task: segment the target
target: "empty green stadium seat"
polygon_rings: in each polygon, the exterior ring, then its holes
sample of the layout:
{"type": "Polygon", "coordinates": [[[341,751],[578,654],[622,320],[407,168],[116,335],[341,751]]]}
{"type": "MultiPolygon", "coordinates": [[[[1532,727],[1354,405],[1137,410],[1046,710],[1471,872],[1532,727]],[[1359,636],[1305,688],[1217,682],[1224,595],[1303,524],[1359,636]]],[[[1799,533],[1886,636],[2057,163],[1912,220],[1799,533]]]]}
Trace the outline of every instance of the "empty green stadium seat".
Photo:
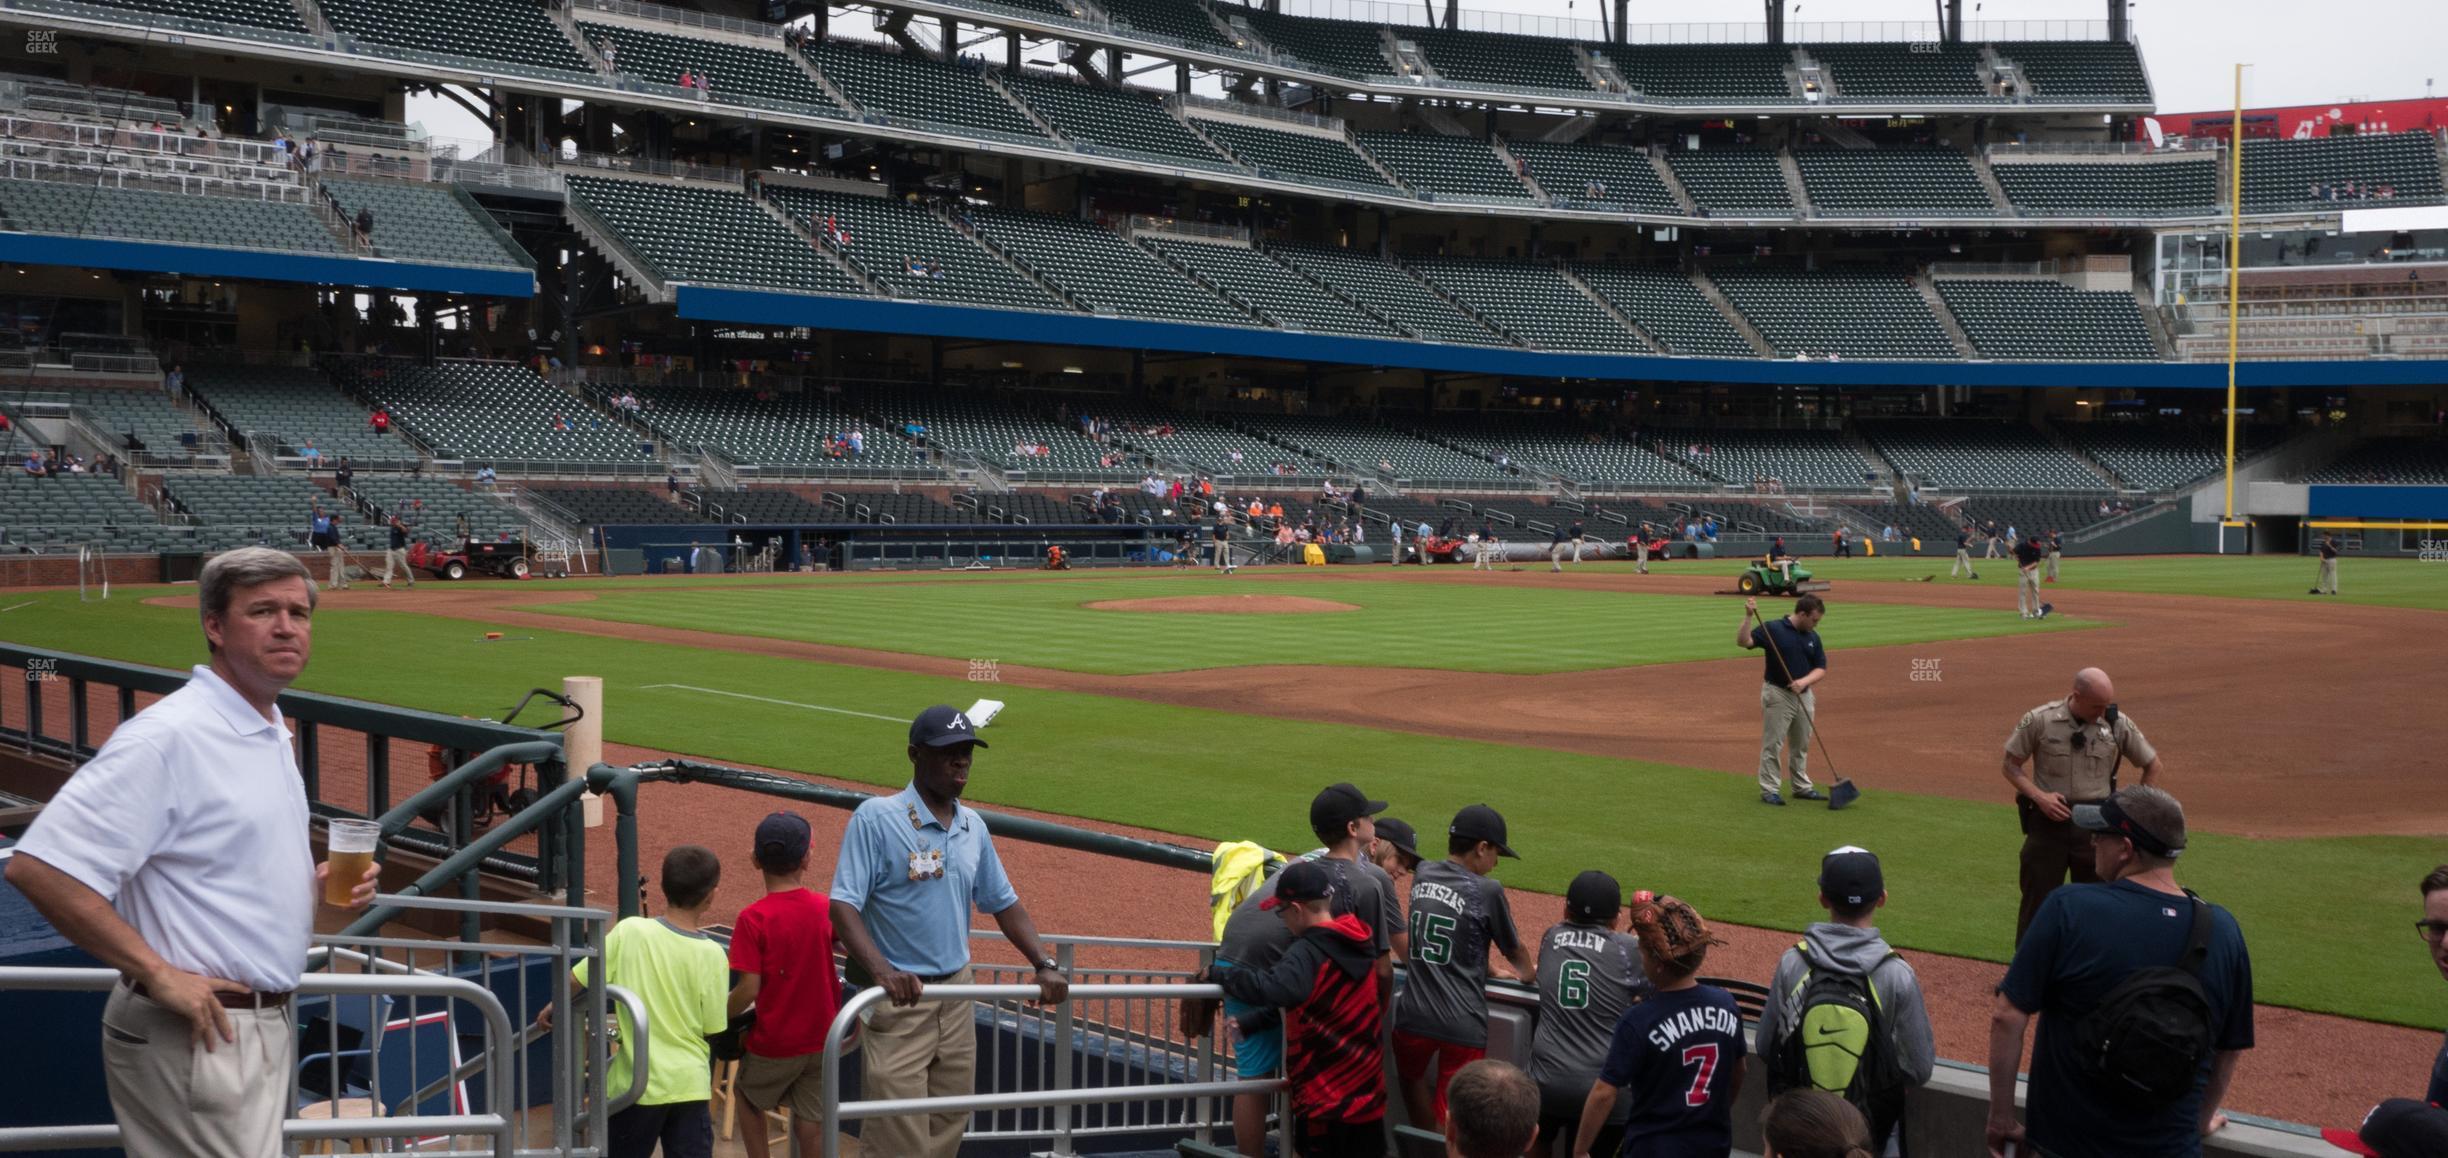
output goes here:
{"type": "Polygon", "coordinates": [[[1731,148],[1704,150],[1673,150],[1665,154],[1669,167],[1703,214],[1743,217],[1790,217],[1798,213],[1775,153],[1764,149],[1731,148]]]}
{"type": "Polygon", "coordinates": [[[2250,213],[2314,207],[2332,209],[2338,202],[2363,207],[2394,204],[2431,204],[2442,200],[2441,166],[2436,141],[2428,132],[2357,134],[2302,140],[2247,140],[2243,154],[2244,211],[2250,213]],[[2322,196],[2316,186],[2330,186],[2330,196],[2322,196]],[[2380,197],[2383,187],[2391,196],[2380,197]]]}
{"type": "Polygon", "coordinates": [[[1277,130],[1237,120],[1200,119],[1195,124],[1207,137],[1227,149],[1252,170],[1273,179],[1389,193],[1396,190],[1341,137],[1287,129],[1277,130]]]}
{"type": "Polygon", "coordinates": [[[820,237],[828,220],[850,240],[835,251],[901,299],[936,301],[1020,309],[1065,310],[1069,308],[990,253],[930,209],[896,199],[774,183],[765,187],[766,196],[820,237]]]}
{"type": "Polygon", "coordinates": [[[322,372],[303,367],[198,366],[187,369],[186,384],[209,409],[242,435],[267,435],[283,454],[296,454],[310,442],[322,457],[326,470],[345,455],[359,471],[409,469],[421,459],[416,450],[396,433],[377,433],[370,427],[371,407],[340,392],[322,372]]]}
{"type": "Polygon", "coordinates": [[[2132,43],[2113,41],[2071,41],[2001,42],[1992,46],[2000,58],[2019,66],[2031,90],[2033,103],[2101,103],[2151,105],[2152,91],[2138,51],[2132,43]]]}
{"type": "Polygon", "coordinates": [[[1006,75],[1004,84],[1031,106],[1057,132],[1080,146],[1097,152],[1141,156],[1158,162],[1228,170],[1239,167],[1185,126],[1144,90],[1105,87],[1066,79],[1006,75]]]}
{"type": "Polygon", "coordinates": [[[1107,230],[1074,218],[1007,210],[978,210],[973,214],[982,239],[1061,288],[1088,308],[1118,315],[1225,325],[1257,325],[1248,313],[1220,299],[1151,254],[1107,230]]]}
{"type": "Polygon", "coordinates": [[[1332,293],[1321,292],[1317,284],[1261,252],[1244,246],[1150,236],[1142,240],[1152,249],[1229,299],[1280,326],[1313,332],[1396,338],[1405,336],[1389,324],[1332,293]]]}
{"type": "Polygon", "coordinates": [[[513,65],[530,72],[596,74],[537,0],[320,0],[322,9],[335,28],[360,40],[391,49],[409,59],[430,59],[460,67],[483,67],[485,62],[513,65]]]}
{"type": "Polygon", "coordinates": [[[1976,176],[1969,157],[1955,150],[1936,148],[1892,148],[1870,149],[1803,148],[1794,153],[1809,198],[1818,215],[1829,217],[1998,217],[2001,212],[1976,176]]]}
{"type": "Polygon", "coordinates": [[[1488,144],[1479,140],[1422,133],[1354,133],[1355,144],[1372,155],[1409,188],[1441,199],[1492,203],[1529,202],[1530,192],[1488,144]]]}
{"type": "Polygon", "coordinates": [[[2214,155],[2203,154],[2178,160],[2139,162],[2030,161],[1992,162],[1992,171],[2017,212],[2030,216],[2162,217],[2173,216],[2210,216],[2220,211],[2218,160],[2214,155]]]}
{"type": "Polygon", "coordinates": [[[572,173],[565,178],[572,202],[591,212],[666,281],[693,281],[806,292],[863,295],[864,289],[813,250],[813,243],[798,236],[738,190],[696,185],[619,179],[572,173]]]}
{"type": "Polygon", "coordinates": [[[612,62],[617,71],[655,84],[676,85],[683,72],[707,78],[706,93],[711,102],[735,101],[746,95],[818,116],[838,110],[816,81],[788,54],[778,39],[752,46],[727,39],[641,29],[631,25],[602,24],[580,20],[576,26],[601,55],[601,44],[613,44],[612,62]]]}
{"type": "Polygon", "coordinates": [[[1707,271],[1727,298],[1750,321],[1780,357],[1841,355],[1850,358],[1952,359],[1958,355],[1950,339],[1906,274],[1864,268],[1810,271],[1773,267],[1717,266],[1707,271]]]}
{"type": "Polygon", "coordinates": [[[1269,252],[1413,336],[1423,340],[1488,345],[1512,344],[1466,313],[1428,289],[1406,271],[1373,256],[1340,249],[1294,246],[1273,246],[1269,252]]]}
{"type": "Polygon", "coordinates": [[[1048,144],[1046,137],[1006,98],[985,82],[977,69],[967,64],[950,64],[923,56],[837,41],[815,44],[812,58],[822,75],[864,110],[888,114],[898,121],[947,126],[965,134],[983,135],[1048,144]]]}
{"type": "Polygon", "coordinates": [[[1693,356],[1753,358],[1759,354],[1729,319],[1680,271],[1644,266],[1577,265],[1574,272],[1618,310],[1664,345],[1666,352],[1693,356]]]}
{"type": "Polygon", "coordinates": [[[2059,282],[2033,279],[1942,279],[1934,283],[1947,307],[1982,357],[2005,359],[2085,361],[2154,361],[2161,357],[2134,294],[2125,291],[2097,292],[2077,291],[2059,282]]]}
{"type": "Polygon", "coordinates": [[[1423,257],[1409,263],[1422,277],[1516,338],[1541,349],[1647,352],[1648,347],[1572,284],[1558,268],[1544,263],[1423,257]]]}
{"type": "Polygon", "coordinates": [[[340,244],[306,204],[211,196],[194,196],[146,190],[19,180],[0,182],[0,211],[14,229],[35,233],[157,241],[183,245],[232,247],[345,257],[340,244]]]}
{"type": "Polygon", "coordinates": [[[1527,167],[1531,178],[1559,205],[1568,203],[1577,208],[1609,208],[1635,213],[1680,216],[1685,212],[1657,174],[1647,154],[1637,149],[1572,143],[1550,143],[1527,140],[1509,140],[1506,148],[1527,167]]]}

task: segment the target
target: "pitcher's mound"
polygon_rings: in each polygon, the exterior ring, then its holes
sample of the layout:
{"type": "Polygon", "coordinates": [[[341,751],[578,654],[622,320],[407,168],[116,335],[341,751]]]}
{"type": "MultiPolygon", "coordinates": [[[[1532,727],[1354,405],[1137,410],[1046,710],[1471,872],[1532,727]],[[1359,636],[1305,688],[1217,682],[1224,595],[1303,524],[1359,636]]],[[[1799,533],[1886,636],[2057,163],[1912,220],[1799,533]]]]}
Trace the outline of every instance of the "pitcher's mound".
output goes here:
{"type": "Polygon", "coordinates": [[[1100,601],[1085,604],[1090,610],[1171,613],[1246,614],[1290,614],[1358,611],[1359,606],[1324,599],[1279,595],[1233,595],[1229,596],[1192,596],[1100,601]]]}

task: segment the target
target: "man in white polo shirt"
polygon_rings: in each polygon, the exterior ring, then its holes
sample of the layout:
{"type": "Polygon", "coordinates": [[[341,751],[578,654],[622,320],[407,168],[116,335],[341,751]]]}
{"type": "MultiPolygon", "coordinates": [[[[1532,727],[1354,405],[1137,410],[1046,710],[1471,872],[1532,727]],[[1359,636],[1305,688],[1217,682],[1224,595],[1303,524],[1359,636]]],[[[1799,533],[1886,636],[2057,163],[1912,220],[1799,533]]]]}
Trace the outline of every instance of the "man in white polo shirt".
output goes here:
{"type": "MultiPolygon", "coordinates": [[[[211,657],[182,688],[121,725],[38,816],[6,868],[6,878],[67,939],[122,973],[101,1018],[106,1080],[126,1152],[134,1157],[270,1158],[279,1153],[297,1052],[290,1000],[297,988],[316,914],[322,872],[309,847],[307,801],[276,698],[307,665],[316,593],[308,571],[294,556],[263,547],[217,555],[198,581],[201,618],[211,657]]],[[[352,908],[369,903],[380,870],[376,866],[353,889],[352,908]]]]}

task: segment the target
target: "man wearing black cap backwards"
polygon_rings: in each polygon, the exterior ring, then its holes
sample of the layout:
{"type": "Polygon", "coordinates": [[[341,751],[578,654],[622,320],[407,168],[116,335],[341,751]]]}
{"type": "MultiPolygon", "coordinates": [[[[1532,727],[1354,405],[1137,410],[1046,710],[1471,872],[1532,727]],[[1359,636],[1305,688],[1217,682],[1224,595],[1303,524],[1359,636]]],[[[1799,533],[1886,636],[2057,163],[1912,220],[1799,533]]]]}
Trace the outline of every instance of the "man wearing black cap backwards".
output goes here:
{"type": "Polygon", "coordinates": [[[2050,893],[2019,945],[1993,1007],[1987,1145],[1994,1156],[2012,1139],[2056,1158],[2196,1158],[2203,1138],[2226,1123],[2219,1109],[2241,1051],[2253,1047],[2251,967],[2241,931],[2230,913],[2179,888],[2171,868],[2186,844],[2185,823],[2179,802],[2159,789],[2135,786],[2074,810],[2073,822],[2089,832],[2100,884],[2072,884],[2050,893]],[[2145,970],[2186,969],[2198,907],[2207,912],[2206,952],[2191,970],[2207,1007],[2211,1057],[2204,1059],[2184,1093],[2167,1102],[2119,1096],[2102,1069],[2135,1073],[2134,1055],[2114,1048],[2086,1048],[2086,1039],[2112,1040],[2091,1015],[2110,1006],[2118,988],[2145,970]],[[2014,1081],[2029,1019],[2041,1014],[2023,1125],[2014,1120],[2014,1081]]]}
{"type": "MultiPolygon", "coordinates": [[[[969,983],[969,909],[991,914],[1012,944],[1034,965],[1043,1001],[1060,1002],[1069,988],[1013,889],[980,817],[961,803],[974,750],[986,747],[963,712],[939,704],[922,712],[911,724],[907,753],[913,765],[913,782],[899,794],[869,799],[855,810],[846,829],[833,879],[831,919],[850,959],[852,979],[882,985],[892,1004],[874,1009],[864,1031],[864,1097],[869,1100],[956,1096],[972,1092],[976,1053],[970,1002],[918,1002],[923,985],[969,983]]],[[[963,1113],[869,1118],[861,1125],[864,1151],[901,1158],[954,1158],[970,1115],[963,1113]]]]}
{"type": "Polygon", "coordinates": [[[1505,955],[1516,971],[1511,977],[1534,975],[1536,966],[1516,933],[1502,885],[1487,875],[1500,859],[1517,856],[1506,844],[1506,824],[1500,813],[1485,804],[1475,804],[1459,810],[1449,827],[1448,859],[1422,863],[1411,892],[1410,949],[1405,985],[1396,1006],[1394,1042],[1407,1110],[1413,1125],[1442,1133],[1445,1084],[1458,1069],[1484,1056],[1487,1037],[1486,982],[1491,944],[1505,955]]]}
{"type": "MultiPolygon", "coordinates": [[[[1543,1156],[1559,1146],[1569,1153],[1587,1097],[1609,1050],[1615,1026],[1629,1006],[1651,992],[1636,937],[1621,931],[1621,887],[1612,875],[1591,869],[1572,880],[1565,898],[1565,920],[1549,928],[1541,939],[1537,965],[1540,1013],[1528,1068],[1540,1091],[1539,1128],[1543,1156]]],[[[1623,1099],[1597,1136],[1592,1154],[1615,1155],[1632,1105],[1623,1099]]]]}

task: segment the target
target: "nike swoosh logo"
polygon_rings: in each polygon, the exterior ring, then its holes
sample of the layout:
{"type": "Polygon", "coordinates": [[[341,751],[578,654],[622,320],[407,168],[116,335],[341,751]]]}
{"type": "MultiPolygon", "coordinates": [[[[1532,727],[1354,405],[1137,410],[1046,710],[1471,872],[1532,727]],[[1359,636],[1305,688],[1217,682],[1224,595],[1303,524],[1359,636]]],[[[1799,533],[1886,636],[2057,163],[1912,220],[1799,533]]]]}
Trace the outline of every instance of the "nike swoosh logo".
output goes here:
{"type": "Polygon", "coordinates": [[[1842,1030],[1823,1026],[1818,1029],[1819,1036],[1826,1037],[1836,1036],[1842,1033],[1842,1030]]]}

